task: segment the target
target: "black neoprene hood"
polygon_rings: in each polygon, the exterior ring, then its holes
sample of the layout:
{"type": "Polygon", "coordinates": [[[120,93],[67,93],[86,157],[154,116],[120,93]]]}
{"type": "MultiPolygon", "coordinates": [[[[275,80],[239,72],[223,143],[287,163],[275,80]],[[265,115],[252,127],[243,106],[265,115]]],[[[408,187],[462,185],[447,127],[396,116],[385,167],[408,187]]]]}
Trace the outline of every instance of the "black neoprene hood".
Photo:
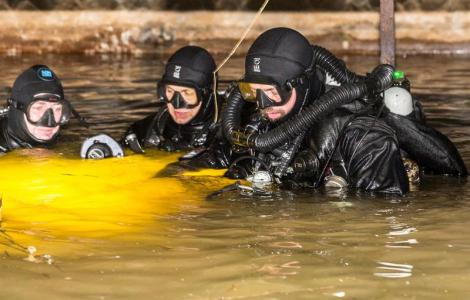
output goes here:
{"type": "Polygon", "coordinates": [[[11,97],[12,101],[11,106],[8,112],[8,131],[10,135],[15,137],[17,141],[28,143],[32,145],[52,143],[55,139],[57,134],[49,140],[45,141],[36,139],[28,130],[25,121],[25,113],[23,110],[27,108],[30,103],[34,100],[34,96],[41,93],[49,93],[58,95],[64,100],[64,92],[61,82],[54,72],[48,67],[44,65],[34,65],[19,75],[13,84],[11,97]]]}
{"type": "Polygon", "coordinates": [[[244,81],[251,82],[269,84],[275,83],[282,87],[287,81],[298,77],[312,66],[313,54],[311,46],[308,40],[300,33],[292,29],[286,28],[273,28],[263,33],[254,41],[247,54],[245,62],[245,72],[244,81]]]}
{"type": "Polygon", "coordinates": [[[214,60],[208,51],[200,47],[194,46],[186,46],[175,52],[169,59],[165,69],[165,72],[162,78],[162,82],[167,83],[171,83],[179,85],[190,86],[198,88],[211,88],[213,81],[213,72],[215,71],[216,67],[214,60]]]}
{"type": "Polygon", "coordinates": [[[41,93],[49,93],[58,95],[64,100],[64,91],[61,82],[50,68],[44,65],[35,65],[26,70],[18,76],[13,85],[12,90],[11,98],[18,103],[20,103],[25,106],[32,102],[34,95],[41,93]]]}

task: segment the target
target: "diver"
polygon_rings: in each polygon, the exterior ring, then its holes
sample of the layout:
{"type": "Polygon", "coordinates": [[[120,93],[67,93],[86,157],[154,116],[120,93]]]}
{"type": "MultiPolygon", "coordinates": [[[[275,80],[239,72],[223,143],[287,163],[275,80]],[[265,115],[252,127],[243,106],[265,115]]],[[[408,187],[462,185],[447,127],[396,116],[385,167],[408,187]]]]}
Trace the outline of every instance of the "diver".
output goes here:
{"type": "Polygon", "coordinates": [[[195,46],[186,46],[176,51],[169,59],[164,73],[161,79],[157,84],[157,94],[160,100],[164,105],[155,113],[143,119],[132,124],[123,138],[125,145],[130,147],[134,152],[142,153],[145,148],[153,147],[170,152],[184,150],[201,149],[209,144],[215,133],[216,122],[218,117],[218,101],[215,96],[216,91],[213,90],[214,71],[216,67],[213,57],[205,49],[195,46]]]}
{"type": "Polygon", "coordinates": [[[67,124],[71,116],[76,113],[70,103],[65,97],[61,82],[54,72],[48,67],[44,65],[35,65],[26,70],[18,76],[13,85],[10,98],[7,101],[7,108],[3,110],[0,122],[1,131],[0,136],[0,152],[7,152],[19,148],[30,148],[38,146],[48,146],[54,143],[57,139],[61,126],[67,124]]]}
{"type": "MultiPolygon", "coordinates": [[[[404,195],[409,189],[409,181],[402,157],[401,145],[394,130],[381,116],[383,109],[379,102],[381,93],[393,85],[393,66],[380,65],[366,76],[360,76],[348,70],[342,61],[323,48],[311,45],[305,37],[297,31],[286,28],[274,28],[265,32],[258,37],[248,51],[245,62],[245,74],[243,79],[233,84],[227,96],[227,103],[222,113],[221,127],[223,138],[215,140],[208,149],[194,158],[180,164],[193,168],[229,168],[225,175],[231,178],[246,178],[253,181],[276,181],[286,188],[317,187],[322,185],[347,186],[364,190],[404,195]],[[256,102],[257,111],[248,122],[242,123],[241,111],[246,102],[256,102]]],[[[455,161],[461,159],[452,143],[441,143],[446,147],[435,149],[444,155],[456,156],[455,161]]],[[[443,136],[426,135],[427,140],[442,140],[443,136]]],[[[410,157],[415,153],[408,151],[410,157]]]]}

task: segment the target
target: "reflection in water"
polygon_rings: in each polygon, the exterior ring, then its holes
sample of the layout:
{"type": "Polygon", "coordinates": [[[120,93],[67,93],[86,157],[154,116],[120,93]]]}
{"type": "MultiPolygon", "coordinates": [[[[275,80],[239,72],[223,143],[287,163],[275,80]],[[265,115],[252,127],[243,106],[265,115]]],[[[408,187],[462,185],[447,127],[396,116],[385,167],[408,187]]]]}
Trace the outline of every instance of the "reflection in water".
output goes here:
{"type": "Polygon", "coordinates": [[[377,269],[387,271],[391,271],[389,272],[378,272],[374,273],[375,276],[387,278],[404,278],[412,276],[413,265],[400,264],[385,262],[378,262],[379,266],[378,265],[377,269]]]}
{"type": "Polygon", "coordinates": [[[301,266],[297,265],[300,263],[297,261],[291,261],[286,263],[279,265],[268,264],[264,265],[257,270],[260,272],[265,273],[272,276],[281,276],[283,277],[291,275],[297,275],[298,273],[298,269],[301,269],[301,266]]]}
{"type": "MultiPolygon", "coordinates": [[[[417,229],[406,224],[398,221],[396,216],[389,216],[385,218],[392,230],[387,234],[389,239],[384,247],[394,249],[410,249],[414,245],[418,244],[417,240],[413,238],[406,240],[402,240],[407,236],[418,231],[417,229]]],[[[403,264],[388,262],[378,261],[377,271],[374,274],[374,276],[393,279],[411,277],[412,275],[413,266],[408,264],[403,264]]],[[[393,215],[393,210],[387,210],[378,212],[383,213],[388,214],[390,211],[393,215]]]]}
{"type": "MultiPolygon", "coordinates": [[[[49,64],[61,77],[68,97],[79,111],[94,124],[89,130],[71,124],[60,137],[61,145],[53,150],[34,149],[14,152],[1,158],[0,189],[4,202],[0,239],[0,282],[4,299],[38,299],[47,295],[48,299],[140,299],[157,297],[163,299],[313,299],[344,298],[367,299],[464,299],[468,293],[470,243],[468,237],[470,207],[469,186],[465,179],[427,176],[415,191],[403,198],[345,190],[326,189],[296,192],[273,190],[271,194],[261,196],[233,191],[220,194],[206,202],[205,196],[234,182],[220,178],[224,171],[156,173],[178,156],[150,150],[145,156],[133,155],[121,159],[95,162],[78,160],[80,144],[85,137],[104,132],[119,138],[130,123],[156,110],[155,82],[163,68],[162,57],[122,58],[67,56],[38,57],[2,58],[3,71],[0,80],[4,87],[11,85],[17,73],[35,63],[49,64]],[[36,264],[26,262],[29,246],[34,246],[44,263],[36,264]]],[[[468,166],[470,161],[469,100],[470,62],[466,59],[439,57],[411,57],[398,62],[412,80],[414,91],[422,101],[430,123],[451,137],[461,151],[468,166]]],[[[364,57],[345,57],[346,62],[356,71],[363,72],[372,69],[376,59],[364,57]]],[[[241,77],[242,60],[235,57],[223,71],[222,80],[241,77]]]]}

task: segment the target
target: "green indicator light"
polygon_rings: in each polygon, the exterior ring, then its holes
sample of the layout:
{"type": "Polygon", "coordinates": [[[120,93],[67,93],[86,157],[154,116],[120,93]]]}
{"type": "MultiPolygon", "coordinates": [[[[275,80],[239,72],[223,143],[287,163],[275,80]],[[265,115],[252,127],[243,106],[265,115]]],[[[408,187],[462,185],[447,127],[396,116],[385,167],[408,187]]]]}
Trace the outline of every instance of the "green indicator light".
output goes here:
{"type": "Polygon", "coordinates": [[[393,72],[393,76],[394,80],[400,80],[405,78],[405,75],[403,71],[397,70],[393,72]]]}

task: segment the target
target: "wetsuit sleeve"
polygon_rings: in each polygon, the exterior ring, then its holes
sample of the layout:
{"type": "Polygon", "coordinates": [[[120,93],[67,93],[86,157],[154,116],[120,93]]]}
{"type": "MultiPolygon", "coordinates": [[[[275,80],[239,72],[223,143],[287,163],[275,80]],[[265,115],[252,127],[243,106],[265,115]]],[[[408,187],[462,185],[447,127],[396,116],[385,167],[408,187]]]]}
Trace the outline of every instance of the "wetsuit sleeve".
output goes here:
{"type": "Polygon", "coordinates": [[[5,153],[11,150],[11,143],[9,143],[7,121],[5,117],[2,119],[0,119],[0,153],[5,153]]]}
{"type": "Polygon", "coordinates": [[[402,195],[409,191],[409,184],[407,175],[401,158],[399,144],[394,132],[386,123],[379,119],[367,116],[355,118],[346,128],[339,143],[339,150],[344,162],[347,175],[347,181],[350,186],[368,191],[373,191],[398,194],[402,195]]]}
{"type": "MultiPolygon", "coordinates": [[[[191,159],[180,162],[190,168],[214,168],[219,169],[228,168],[234,160],[241,156],[246,155],[247,149],[239,149],[232,145],[225,137],[222,131],[222,126],[219,125],[214,127],[218,129],[212,134],[210,145],[205,150],[195,157],[191,159]]],[[[253,105],[247,105],[242,112],[242,123],[259,124],[259,115],[253,112],[256,107],[253,105]]],[[[246,161],[238,165],[241,167],[233,170],[235,173],[228,172],[227,177],[232,178],[245,178],[249,173],[250,166],[246,166],[246,161]]]]}
{"type": "Polygon", "coordinates": [[[231,146],[229,142],[224,138],[220,129],[218,132],[209,146],[209,147],[196,156],[190,159],[184,160],[183,159],[180,163],[183,167],[187,167],[191,169],[197,169],[208,168],[219,169],[226,168],[229,166],[231,158],[231,146]]]}
{"type": "Polygon", "coordinates": [[[457,176],[468,176],[468,171],[456,147],[445,135],[421,122],[409,117],[401,116],[393,113],[389,113],[384,117],[387,124],[393,128],[397,135],[400,147],[403,150],[426,171],[438,174],[445,174],[457,176]]]}

